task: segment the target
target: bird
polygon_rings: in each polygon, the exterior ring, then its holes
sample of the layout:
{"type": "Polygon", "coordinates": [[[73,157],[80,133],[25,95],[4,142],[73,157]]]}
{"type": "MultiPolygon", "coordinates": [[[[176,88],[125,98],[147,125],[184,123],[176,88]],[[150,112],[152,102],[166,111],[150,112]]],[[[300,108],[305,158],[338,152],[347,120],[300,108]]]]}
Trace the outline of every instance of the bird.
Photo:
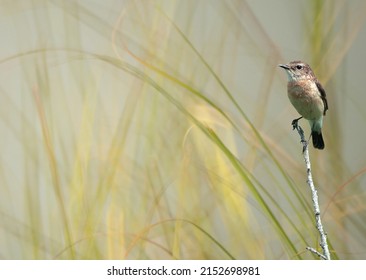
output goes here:
{"type": "Polygon", "coordinates": [[[288,80],[287,89],[288,97],[291,103],[301,116],[293,121],[292,124],[295,125],[302,118],[308,120],[311,128],[311,136],[314,148],[323,150],[325,146],[322,134],[323,118],[325,116],[328,109],[328,103],[325,90],[316,77],[314,73],[308,64],[299,60],[293,61],[286,64],[279,64],[278,66],[284,69],[286,72],[288,80]]]}

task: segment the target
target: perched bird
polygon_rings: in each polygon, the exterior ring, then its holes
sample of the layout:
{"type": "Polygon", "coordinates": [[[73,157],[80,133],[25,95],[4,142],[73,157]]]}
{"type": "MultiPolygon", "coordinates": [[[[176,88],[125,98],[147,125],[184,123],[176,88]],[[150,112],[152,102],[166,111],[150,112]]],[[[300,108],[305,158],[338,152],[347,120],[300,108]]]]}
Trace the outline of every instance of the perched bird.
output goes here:
{"type": "Polygon", "coordinates": [[[328,105],[325,90],[315,76],[309,65],[301,61],[293,61],[287,64],[282,64],[278,65],[286,71],[288,78],[288,85],[287,87],[289,100],[301,116],[301,117],[293,121],[293,125],[297,123],[297,121],[303,118],[307,119],[311,128],[311,135],[314,147],[318,149],[324,149],[325,145],[322,135],[323,117],[328,109],[328,105]]]}

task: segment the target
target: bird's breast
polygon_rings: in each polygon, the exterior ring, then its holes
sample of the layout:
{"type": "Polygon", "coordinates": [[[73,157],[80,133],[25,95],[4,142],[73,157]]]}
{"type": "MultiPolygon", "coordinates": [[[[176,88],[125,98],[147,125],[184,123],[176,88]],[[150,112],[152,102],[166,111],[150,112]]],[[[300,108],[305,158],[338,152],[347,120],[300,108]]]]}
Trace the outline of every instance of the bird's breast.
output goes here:
{"type": "Polygon", "coordinates": [[[290,81],[288,84],[288,96],[292,104],[301,116],[309,120],[313,120],[321,118],[323,115],[324,108],[324,104],[321,98],[321,95],[314,81],[308,80],[303,81],[290,81]]]}

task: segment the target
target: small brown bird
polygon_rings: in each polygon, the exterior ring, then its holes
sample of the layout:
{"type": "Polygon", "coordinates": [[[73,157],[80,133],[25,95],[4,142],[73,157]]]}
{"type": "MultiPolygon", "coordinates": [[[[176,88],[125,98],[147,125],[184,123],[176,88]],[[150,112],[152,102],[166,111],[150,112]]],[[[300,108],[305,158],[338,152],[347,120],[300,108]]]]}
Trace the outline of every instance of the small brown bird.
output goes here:
{"type": "Polygon", "coordinates": [[[288,78],[288,96],[292,104],[301,116],[300,118],[294,120],[293,124],[302,118],[308,119],[311,129],[311,135],[314,147],[318,149],[324,149],[325,145],[322,135],[323,117],[328,109],[328,105],[325,90],[315,76],[309,65],[301,61],[293,61],[287,64],[280,64],[279,67],[282,67],[286,71],[288,78]]]}

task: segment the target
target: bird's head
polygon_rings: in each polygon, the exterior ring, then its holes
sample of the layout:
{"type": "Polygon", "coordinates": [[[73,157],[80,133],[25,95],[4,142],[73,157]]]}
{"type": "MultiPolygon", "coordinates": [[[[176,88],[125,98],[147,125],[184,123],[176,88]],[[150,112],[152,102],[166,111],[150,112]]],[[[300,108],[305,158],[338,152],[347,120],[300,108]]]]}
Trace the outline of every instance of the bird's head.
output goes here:
{"type": "Polygon", "coordinates": [[[301,61],[293,61],[287,64],[279,64],[278,66],[282,68],[286,71],[288,78],[289,81],[298,81],[303,80],[314,79],[315,77],[309,65],[301,61]]]}

